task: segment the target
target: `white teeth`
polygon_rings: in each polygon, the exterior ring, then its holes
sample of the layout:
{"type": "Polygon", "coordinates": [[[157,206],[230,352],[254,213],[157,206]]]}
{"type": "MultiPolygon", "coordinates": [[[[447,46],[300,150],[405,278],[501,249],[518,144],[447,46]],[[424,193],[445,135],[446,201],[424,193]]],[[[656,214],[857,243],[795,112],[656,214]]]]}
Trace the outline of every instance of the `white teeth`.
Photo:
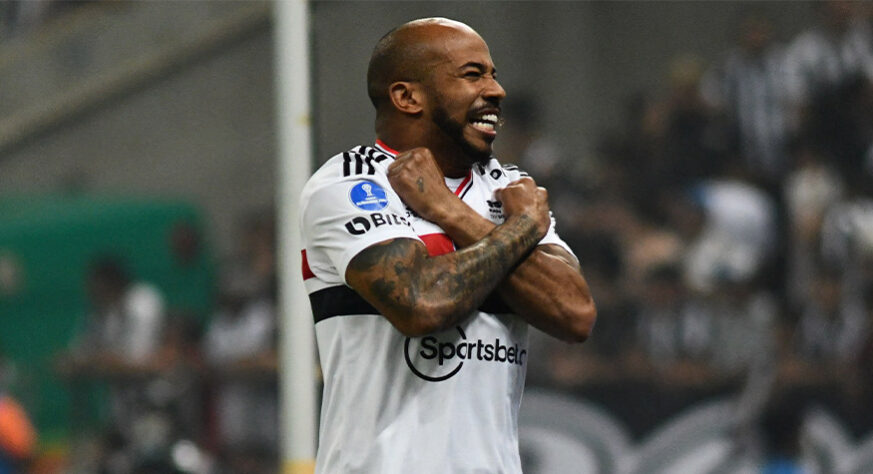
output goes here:
{"type": "Polygon", "coordinates": [[[498,123],[498,116],[495,114],[485,114],[476,120],[472,122],[474,126],[480,129],[488,131],[494,131],[497,123],[498,123]]]}

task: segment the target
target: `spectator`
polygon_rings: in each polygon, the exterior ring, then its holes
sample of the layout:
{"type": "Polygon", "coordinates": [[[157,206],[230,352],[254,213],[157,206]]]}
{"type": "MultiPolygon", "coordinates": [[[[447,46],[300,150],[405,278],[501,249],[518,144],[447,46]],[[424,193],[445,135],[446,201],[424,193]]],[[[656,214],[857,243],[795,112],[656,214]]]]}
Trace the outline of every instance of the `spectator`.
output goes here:
{"type": "Polygon", "coordinates": [[[822,223],[827,210],[841,199],[844,192],[844,184],[838,173],[830,164],[825,151],[806,140],[795,140],[791,147],[791,153],[796,166],[784,182],[784,201],[786,209],[787,242],[786,291],[789,307],[796,308],[803,303],[815,273],[815,263],[820,253],[820,243],[822,223]]]}
{"type": "MultiPolygon", "coordinates": [[[[95,379],[108,381],[110,390],[110,424],[108,438],[117,440],[116,445],[122,450],[139,439],[136,431],[140,421],[147,420],[153,407],[148,397],[150,384],[164,367],[159,357],[165,323],[164,299],[158,289],[146,282],[133,280],[119,259],[112,256],[96,259],[90,267],[87,279],[87,291],[92,310],[85,323],[85,327],[75,336],[68,353],[64,354],[58,365],[61,374],[74,380],[95,379]]],[[[125,465],[129,465],[128,453],[124,453],[125,465]]],[[[105,461],[113,462],[111,454],[105,461]]]]}
{"type": "Polygon", "coordinates": [[[869,79],[856,74],[846,78],[838,85],[817,97],[808,108],[805,127],[801,133],[813,140],[832,157],[832,163],[846,181],[854,179],[860,174],[870,174],[869,163],[873,146],[873,84],[869,79]]]}
{"type": "Polygon", "coordinates": [[[763,271],[774,255],[776,240],[776,222],[775,204],[764,192],[749,183],[727,176],[702,183],[695,190],[695,195],[704,210],[706,217],[703,233],[688,247],[685,257],[685,273],[689,286],[698,291],[711,291],[717,277],[727,274],[734,278],[748,278],[763,271]]]}
{"type": "Polygon", "coordinates": [[[826,263],[844,268],[843,281],[848,295],[858,293],[873,277],[870,264],[873,260],[873,193],[873,177],[857,172],[853,179],[848,182],[846,195],[843,200],[830,206],[823,220],[821,234],[821,251],[826,263]]]}
{"type": "Polygon", "coordinates": [[[790,45],[788,51],[789,91],[794,102],[802,107],[809,104],[818,96],[829,93],[850,77],[860,74],[866,74],[871,65],[871,57],[865,52],[864,39],[866,26],[856,15],[857,3],[846,0],[826,0],[818,3],[816,7],[819,15],[819,24],[798,35],[790,45]]]}
{"type": "Polygon", "coordinates": [[[725,146],[723,133],[700,93],[700,85],[703,73],[703,67],[699,58],[691,55],[681,55],[674,58],[669,65],[667,106],[666,153],[668,174],[659,178],[666,180],[664,184],[688,185],[698,180],[708,178],[714,175],[723,164],[725,146]]]}
{"type": "Polygon", "coordinates": [[[278,448],[278,409],[276,333],[276,311],[274,302],[269,295],[258,295],[248,278],[236,279],[233,273],[224,280],[220,305],[207,330],[203,344],[203,349],[207,364],[216,376],[215,410],[220,454],[232,472],[267,472],[278,448]]]}
{"type": "Polygon", "coordinates": [[[786,140],[791,129],[791,102],[786,90],[788,78],[784,48],[773,41],[773,27],[770,19],[758,12],[754,11],[744,16],[739,26],[738,45],[727,54],[726,58],[708,71],[701,85],[701,92],[708,105],[725,118],[731,132],[730,151],[743,159],[745,168],[771,186],[777,183],[787,170],[787,162],[785,150],[786,140]]]}
{"type": "Polygon", "coordinates": [[[235,253],[225,265],[226,272],[232,276],[237,287],[245,286],[248,297],[268,296],[273,290],[276,278],[275,225],[272,212],[255,212],[245,216],[241,225],[241,232],[238,238],[239,245],[235,253]]]}
{"type": "Polygon", "coordinates": [[[642,95],[635,98],[629,109],[633,122],[628,128],[626,143],[617,147],[626,151],[629,162],[624,171],[632,180],[631,190],[638,206],[661,190],[667,188],[682,189],[700,180],[713,176],[723,162],[725,145],[723,134],[700,93],[700,83],[703,71],[699,58],[688,55],[681,55],[674,58],[669,65],[668,84],[668,95],[663,99],[655,99],[642,95]]]}
{"type": "Polygon", "coordinates": [[[671,265],[662,265],[651,270],[646,278],[639,309],[636,316],[637,330],[637,349],[641,352],[664,383],[671,384],[694,385],[708,380],[712,374],[711,369],[704,362],[709,356],[712,340],[713,322],[709,313],[700,310],[699,306],[689,297],[689,293],[683,282],[679,268],[671,265]]]}
{"type": "Polygon", "coordinates": [[[160,347],[164,318],[164,300],[158,289],[145,282],[134,281],[117,258],[101,258],[91,265],[88,280],[88,294],[93,310],[87,322],[87,328],[75,343],[73,355],[93,367],[111,369],[116,366],[122,369],[126,366],[145,363],[160,347]]]}
{"type": "Polygon", "coordinates": [[[820,366],[813,371],[823,374],[833,374],[834,370],[854,359],[860,348],[864,334],[863,329],[866,323],[866,314],[858,311],[858,306],[846,304],[842,296],[841,276],[839,270],[827,269],[820,272],[814,287],[810,289],[810,298],[801,313],[794,342],[797,355],[804,360],[820,366]]]}
{"type": "Polygon", "coordinates": [[[776,355],[776,347],[775,326],[778,321],[778,308],[776,298],[748,275],[724,274],[720,276],[714,291],[705,297],[705,303],[708,311],[712,314],[714,325],[711,357],[709,362],[718,373],[719,378],[739,388],[739,383],[752,370],[770,370],[776,355]]]}
{"type": "Polygon", "coordinates": [[[861,301],[847,297],[843,288],[841,271],[835,267],[821,266],[809,292],[810,298],[802,308],[794,330],[787,334],[787,351],[780,367],[780,378],[785,385],[806,389],[807,394],[815,397],[831,408],[841,411],[845,408],[854,371],[851,365],[861,358],[864,344],[870,329],[868,317],[861,301]]]}

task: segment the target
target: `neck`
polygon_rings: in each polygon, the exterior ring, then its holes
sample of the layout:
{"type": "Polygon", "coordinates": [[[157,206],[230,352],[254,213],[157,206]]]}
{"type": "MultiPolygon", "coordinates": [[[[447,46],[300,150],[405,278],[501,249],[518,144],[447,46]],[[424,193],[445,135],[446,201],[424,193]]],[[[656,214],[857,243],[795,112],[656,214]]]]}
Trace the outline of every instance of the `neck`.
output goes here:
{"type": "Polygon", "coordinates": [[[390,150],[400,154],[413,148],[424,147],[430,150],[437,164],[445,176],[451,178],[460,178],[468,175],[472,166],[472,161],[457,145],[429,141],[422,138],[417,138],[412,134],[383,132],[377,132],[377,139],[390,150]]]}
{"type": "Polygon", "coordinates": [[[446,177],[453,178],[460,178],[468,175],[472,167],[473,160],[459,147],[453,143],[444,143],[434,144],[428,147],[434,155],[435,159],[446,177]]]}

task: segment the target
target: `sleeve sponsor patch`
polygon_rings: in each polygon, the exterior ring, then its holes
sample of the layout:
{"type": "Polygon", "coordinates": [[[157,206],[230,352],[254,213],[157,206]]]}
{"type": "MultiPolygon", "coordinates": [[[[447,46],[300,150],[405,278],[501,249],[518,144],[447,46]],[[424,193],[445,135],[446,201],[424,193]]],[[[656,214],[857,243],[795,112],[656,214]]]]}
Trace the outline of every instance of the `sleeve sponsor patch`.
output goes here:
{"type": "Polygon", "coordinates": [[[371,181],[362,181],[352,187],[349,193],[349,198],[353,205],[359,209],[367,211],[376,211],[381,210],[388,206],[388,201],[385,190],[377,184],[371,181]]]}
{"type": "Polygon", "coordinates": [[[410,226],[409,222],[406,218],[393,213],[382,213],[374,212],[369,214],[369,221],[366,217],[360,216],[356,216],[344,224],[348,232],[353,235],[363,235],[372,228],[377,228],[383,225],[399,226],[400,225],[410,226]]]}

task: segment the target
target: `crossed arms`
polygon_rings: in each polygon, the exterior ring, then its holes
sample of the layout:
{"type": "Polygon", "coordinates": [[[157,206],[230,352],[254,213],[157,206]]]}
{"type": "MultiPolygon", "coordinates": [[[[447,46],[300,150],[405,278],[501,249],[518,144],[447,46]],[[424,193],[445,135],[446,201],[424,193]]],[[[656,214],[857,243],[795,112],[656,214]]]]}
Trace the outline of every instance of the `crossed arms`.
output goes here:
{"type": "Polygon", "coordinates": [[[410,207],[426,219],[439,225],[461,249],[444,255],[430,257],[423,243],[410,239],[394,239],[369,247],[353,258],[346,270],[346,282],[407,336],[419,336],[448,328],[462,321],[496,289],[513,310],[530,324],[558,338],[572,342],[582,342],[589,336],[596,317],[596,310],[586,282],[574,257],[557,245],[537,245],[549,228],[550,220],[546,191],[527,178],[517,181],[498,191],[496,197],[503,202],[505,222],[498,226],[481,216],[455,196],[445,185],[442,173],[428,150],[419,148],[399,155],[389,168],[388,176],[393,188],[410,207]]]}

